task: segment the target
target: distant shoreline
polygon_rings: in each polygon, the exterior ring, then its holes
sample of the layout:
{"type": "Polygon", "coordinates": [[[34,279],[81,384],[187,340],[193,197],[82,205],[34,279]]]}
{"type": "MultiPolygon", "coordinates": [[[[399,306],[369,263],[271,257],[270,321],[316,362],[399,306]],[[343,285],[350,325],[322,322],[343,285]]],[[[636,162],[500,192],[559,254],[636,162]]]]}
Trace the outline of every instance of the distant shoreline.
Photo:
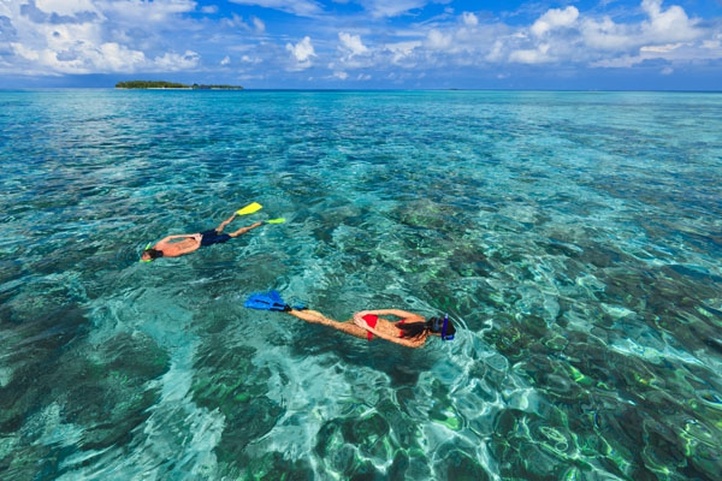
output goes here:
{"type": "Polygon", "coordinates": [[[125,81],[116,83],[115,88],[118,89],[128,89],[157,90],[245,90],[242,86],[219,84],[196,84],[188,85],[175,82],[159,81],[133,80],[135,81],[125,81]]]}

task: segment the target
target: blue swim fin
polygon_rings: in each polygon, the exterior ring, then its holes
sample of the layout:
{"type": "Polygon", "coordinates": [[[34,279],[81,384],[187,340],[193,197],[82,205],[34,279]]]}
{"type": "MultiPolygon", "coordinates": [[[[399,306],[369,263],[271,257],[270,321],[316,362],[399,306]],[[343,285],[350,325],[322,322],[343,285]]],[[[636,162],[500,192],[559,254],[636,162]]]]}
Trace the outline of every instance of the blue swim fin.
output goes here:
{"type": "Polygon", "coordinates": [[[244,307],[261,310],[280,311],[285,311],[290,310],[290,306],[285,303],[278,292],[274,290],[264,293],[257,293],[253,294],[244,302],[244,307]]]}

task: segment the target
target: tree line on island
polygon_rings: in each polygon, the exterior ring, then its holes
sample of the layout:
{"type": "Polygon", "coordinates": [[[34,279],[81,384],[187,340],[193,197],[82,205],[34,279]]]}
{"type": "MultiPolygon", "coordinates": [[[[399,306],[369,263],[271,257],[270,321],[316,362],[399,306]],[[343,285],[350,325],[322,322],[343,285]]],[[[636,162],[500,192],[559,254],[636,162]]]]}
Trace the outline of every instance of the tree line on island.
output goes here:
{"type": "Polygon", "coordinates": [[[208,85],[195,83],[190,85],[175,82],[161,81],[132,80],[134,81],[123,81],[116,83],[115,88],[122,89],[179,89],[202,90],[242,90],[243,86],[239,86],[220,84],[212,84],[208,85]]]}

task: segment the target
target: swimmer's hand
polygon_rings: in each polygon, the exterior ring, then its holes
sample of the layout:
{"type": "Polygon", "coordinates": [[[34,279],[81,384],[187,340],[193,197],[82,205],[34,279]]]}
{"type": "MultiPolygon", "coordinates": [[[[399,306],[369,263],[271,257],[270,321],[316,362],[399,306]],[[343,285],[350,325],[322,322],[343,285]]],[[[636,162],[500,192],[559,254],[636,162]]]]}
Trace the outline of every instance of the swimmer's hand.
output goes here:
{"type": "Polygon", "coordinates": [[[371,313],[368,311],[360,311],[353,314],[353,321],[355,325],[364,329],[369,329],[367,322],[363,317],[371,313]]]}

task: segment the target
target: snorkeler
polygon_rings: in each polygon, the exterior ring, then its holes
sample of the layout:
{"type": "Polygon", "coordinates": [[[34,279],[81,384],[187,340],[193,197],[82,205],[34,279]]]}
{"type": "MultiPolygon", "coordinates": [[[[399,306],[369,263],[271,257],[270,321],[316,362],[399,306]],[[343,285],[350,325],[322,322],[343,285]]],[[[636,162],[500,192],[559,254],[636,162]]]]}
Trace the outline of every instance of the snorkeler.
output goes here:
{"type": "Polygon", "coordinates": [[[246,301],[245,306],[250,308],[283,312],[310,323],[321,324],[360,338],[372,340],[374,335],[382,339],[411,348],[420,348],[430,336],[440,336],[444,341],[453,340],[456,330],[448,315],[426,319],[421,315],[397,309],[366,310],[355,313],[352,319],[344,322],[336,321],[327,317],[320,312],[299,307],[292,307],[285,303],[276,291],[271,291],[267,293],[254,294],[246,301]],[[401,319],[396,321],[385,319],[378,316],[391,316],[401,319]]]}
{"type": "Polygon", "coordinates": [[[233,221],[236,216],[254,213],[263,207],[259,204],[255,202],[233,213],[233,215],[224,221],[217,228],[199,233],[174,235],[168,236],[164,238],[151,247],[150,244],[144,250],[141,255],[141,262],[150,262],[161,257],[178,257],[195,251],[202,247],[226,242],[266,223],[277,224],[284,222],[282,218],[269,220],[255,223],[237,230],[228,234],[223,233],[224,228],[233,221]]]}

